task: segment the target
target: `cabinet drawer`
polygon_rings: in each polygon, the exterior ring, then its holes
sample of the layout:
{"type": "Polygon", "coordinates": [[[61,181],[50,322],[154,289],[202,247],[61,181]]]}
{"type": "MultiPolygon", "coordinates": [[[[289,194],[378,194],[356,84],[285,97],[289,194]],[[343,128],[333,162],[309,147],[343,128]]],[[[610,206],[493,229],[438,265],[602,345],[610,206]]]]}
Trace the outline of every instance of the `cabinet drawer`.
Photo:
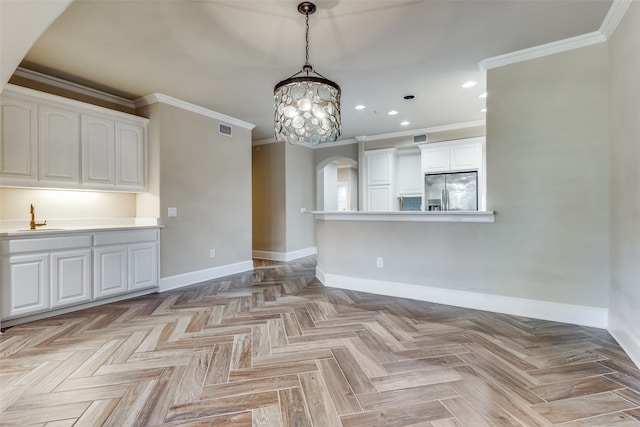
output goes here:
{"type": "Polygon", "coordinates": [[[94,246],[116,245],[140,242],[153,241],[158,240],[158,229],[146,229],[144,230],[139,230],[115,232],[108,232],[96,233],[94,237],[94,246]]]}
{"type": "Polygon", "coordinates": [[[4,240],[0,241],[0,254],[13,254],[39,251],[40,252],[87,247],[91,247],[91,235],[80,235],[76,236],[68,236],[41,238],[31,238],[8,240],[4,240]]]}

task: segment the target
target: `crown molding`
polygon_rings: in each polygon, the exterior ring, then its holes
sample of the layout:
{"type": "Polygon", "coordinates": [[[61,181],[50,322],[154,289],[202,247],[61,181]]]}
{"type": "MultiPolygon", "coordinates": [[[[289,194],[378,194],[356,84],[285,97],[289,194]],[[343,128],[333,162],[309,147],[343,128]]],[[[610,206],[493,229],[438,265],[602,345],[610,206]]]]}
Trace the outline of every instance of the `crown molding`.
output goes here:
{"type": "Polygon", "coordinates": [[[256,125],[223,114],[167,95],[159,93],[152,93],[136,100],[134,102],[135,107],[138,108],[150,105],[156,103],[162,103],[218,120],[222,121],[228,124],[233,125],[250,130],[254,129],[256,125]]]}
{"type": "Polygon", "coordinates": [[[14,75],[31,81],[51,86],[60,89],[66,90],[110,103],[122,106],[131,109],[135,109],[134,103],[131,100],[102,91],[55,77],[21,67],[18,67],[15,72],[14,75]]]}
{"type": "Polygon", "coordinates": [[[537,46],[485,59],[479,62],[479,70],[483,71],[529,60],[567,51],[596,44],[608,40],[599,30],[589,33],[537,46]]]}
{"type": "Polygon", "coordinates": [[[623,17],[633,0],[613,0],[611,5],[598,31],[593,32],[557,41],[489,58],[480,61],[478,65],[480,70],[483,71],[550,55],[605,42],[612,36],[617,26],[623,17]]]}
{"type": "Polygon", "coordinates": [[[478,120],[476,121],[472,121],[439,126],[419,129],[416,129],[398,132],[367,136],[362,136],[356,137],[356,140],[360,142],[374,141],[378,140],[402,137],[441,132],[464,129],[473,127],[486,126],[486,120],[478,120]]]}
{"type": "MultiPolygon", "coordinates": [[[[356,144],[358,141],[355,139],[345,139],[343,140],[338,140],[333,142],[321,143],[317,145],[313,146],[314,145],[309,145],[299,144],[308,148],[315,149],[347,145],[356,144]]],[[[252,146],[257,146],[280,142],[274,139],[276,138],[265,138],[267,139],[256,140],[252,142],[252,146]]]]}
{"type": "Polygon", "coordinates": [[[628,8],[631,4],[633,0],[613,0],[609,10],[602,23],[599,30],[608,40],[613,34],[619,23],[622,19],[628,8]]]}

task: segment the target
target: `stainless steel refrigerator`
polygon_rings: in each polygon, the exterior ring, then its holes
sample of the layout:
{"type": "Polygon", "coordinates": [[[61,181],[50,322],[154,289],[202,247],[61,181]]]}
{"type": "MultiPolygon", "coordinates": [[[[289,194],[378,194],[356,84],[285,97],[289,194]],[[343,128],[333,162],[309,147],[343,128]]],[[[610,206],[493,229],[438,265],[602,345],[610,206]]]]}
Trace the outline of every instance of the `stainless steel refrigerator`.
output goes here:
{"type": "Polygon", "coordinates": [[[478,211],[478,179],[477,172],[472,172],[458,172],[435,174],[426,174],[425,177],[425,210],[436,211],[478,211]]]}

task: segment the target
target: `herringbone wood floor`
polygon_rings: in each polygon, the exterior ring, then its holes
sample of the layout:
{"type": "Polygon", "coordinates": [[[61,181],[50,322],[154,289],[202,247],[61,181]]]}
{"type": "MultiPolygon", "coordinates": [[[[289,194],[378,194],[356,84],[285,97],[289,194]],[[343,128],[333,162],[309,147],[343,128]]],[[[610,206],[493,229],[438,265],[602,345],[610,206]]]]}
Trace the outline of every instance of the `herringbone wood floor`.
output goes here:
{"type": "Polygon", "coordinates": [[[574,426],[640,426],[640,372],[606,331],[426,303],[325,288],[314,279],[314,258],[299,261],[280,265],[261,264],[251,273],[200,284],[175,292],[152,295],[10,328],[0,338],[0,421],[3,426],[223,426],[540,426],[564,424],[574,426]]]}

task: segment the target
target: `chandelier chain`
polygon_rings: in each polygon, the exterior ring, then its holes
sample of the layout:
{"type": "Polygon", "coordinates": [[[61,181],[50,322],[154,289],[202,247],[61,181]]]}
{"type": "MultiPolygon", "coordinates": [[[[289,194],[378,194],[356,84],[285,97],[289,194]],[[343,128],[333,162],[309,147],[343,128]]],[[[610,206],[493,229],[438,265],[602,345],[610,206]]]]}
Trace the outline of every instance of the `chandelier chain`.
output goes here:
{"type": "Polygon", "coordinates": [[[306,60],[305,64],[309,66],[309,15],[308,10],[305,14],[306,18],[306,39],[305,37],[306,44],[305,55],[306,60]]]}

